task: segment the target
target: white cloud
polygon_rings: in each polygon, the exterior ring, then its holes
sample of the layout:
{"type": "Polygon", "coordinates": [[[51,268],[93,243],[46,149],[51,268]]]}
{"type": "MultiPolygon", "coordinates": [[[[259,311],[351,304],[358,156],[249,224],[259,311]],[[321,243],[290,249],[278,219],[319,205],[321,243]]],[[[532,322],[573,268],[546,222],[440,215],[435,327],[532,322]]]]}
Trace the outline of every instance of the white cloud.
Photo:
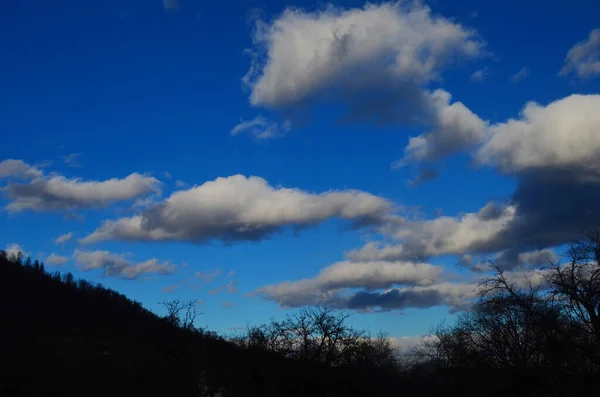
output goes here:
{"type": "Polygon", "coordinates": [[[396,310],[401,310],[409,308],[426,308],[438,306],[447,306],[451,311],[462,310],[468,307],[477,294],[478,283],[461,283],[441,282],[428,285],[406,286],[376,291],[364,290],[354,291],[350,289],[311,289],[299,282],[295,283],[288,282],[259,289],[254,292],[263,298],[277,302],[282,308],[318,305],[341,309],[351,309],[361,311],[368,311],[379,310],[383,311],[396,310]]]}
{"type": "Polygon", "coordinates": [[[550,167],[564,170],[575,169],[588,174],[598,175],[600,171],[600,114],[600,95],[572,95],[543,106],[533,102],[527,103],[518,119],[511,119],[506,122],[496,124],[490,127],[489,138],[477,151],[476,158],[480,163],[494,165],[504,172],[518,172],[550,167]]]}
{"type": "Polygon", "coordinates": [[[425,263],[397,262],[358,262],[341,261],[333,264],[321,270],[318,275],[312,278],[295,281],[288,281],[260,288],[255,293],[275,300],[284,306],[295,307],[314,304],[330,303],[338,294],[341,290],[353,288],[363,288],[369,291],[384,288],[388,288],[394,285],[430,285],[440,278],[443,272],[442,268],[425,263]]]}
{"type": "Polygon", "coordinates": [[[62,244],[67,242],[71,240],[73,233],[71,232],[69,232],[59,236],[52,241],[56,244],[62,244]]]}
{"type": "Polygon", "coordinates": [[[53,176],[49,178],[37,177],[29,183],[9,183],[3,190],[11,202],[5,208],[8,212],[35,211],[41,212],[48,211],[70,211],[79,209],[105,207],[115,202],[129,200],[151,193],[160,191],[160,182],[154,177],[134,173],[122,179],[114,178],[102,181],[84,181],[79,178],[68,179],[63,176],[53,176]]]}
{"type": "Polygon", "coordinates": [[[56,253],[52,253],[46,258],[45,262],[52,265],[61,266],[65,264],[69,259],[68,257],[63,256],[55,254],[56,253]]]}
{"type": "Polygon", "coordinates": [[[42,171],[36,167],[28,164],[21,160],[11,159],[6,159],[0,163],[0,178],[11,178],[32,179],[40,177],[44,174],[42,171]]]}
{"type": "Polygon", "coordinates": [[[573,72],[580,78],[589,78],[600,75],[600,28],[591,31],[587,40],[575,44],[568,52],[565,59],[565,63],[559,74],[564,76],[573,72]]]}
{"type": "Polygon", "coordinates": [[[254,119],[246,121],[242,121],[233,128],[230,133],[232,135],[238,135],[242,133],[247,133],[258,139],[264,140],[265,139],[270,139],[280,137],[286,134],[290,129],[290,124],[286,122],[279,124],[260,115],[254,118],[254,119]]]}
{"type": "Polygon", "coordinates": [[[24,258],[28,257],[29,253],[24,250],[19,244],[15,243],[11,243],[6,246],[4,250],[9,257],[13,256],[17,256],[20,252],[24,258]]]}
{"type": "Polygon", "coordinates": [[[394,208],[389,201],[365,192],[355,190],[331,191],[319,194],[308,193],[297,189],[271,187],[263,178],[236,175],[225,178],[220,178],[189,189],[176,192],[162,202],[138,215],[113,221],[106,221],[95,231],[80,241],[88,243],[114,239],[134,241],[140,240],[153,241],[164,241],[175,240],[197,242],[204,242],[214,239],[226,241],[245,240],[260,240],[286,227],[303,227],[314,226],[330,218],[337,218],[354,221],[356,226],[382,222],[394,208]]]}
{"type": "Polygon", "coordinates": [[[330,6],[324,10],[312,12],[289,8],[270,24],[259,20],[253,37],[254,45],[251,51],[254,57],[250,70],[243,80],[251,91],[250,100],[252,105],[288,111],[301,110],[319,103],[342,103],[347,109],[343,121],[350,122],[372,120],[379,124],[397,124],[426,127],[428,132],[411,141],[405,160],[435,160],[481,141],[485,124],[460,102],[450,103],[450,94],[442,90],[431,92],[427,89],[428,83],[439,79],[444,68],[460,59],[482,56],[484,44],[473,31],[442,17],[432,15],[430,9],[419,2],[396,2],[377,4],[367,4],[363,8],[345,9],[330,6]]]}
{"type": "Polygon", "coordinates": [[[80,269],[85,271],[97,269],[103,269],[106,276],[113,276],[128,279],[134,279],[143,274],[151,273],[164,275],[171,274],[175,271],[175,266],[167,262],[162,262],[155,258],[142,262],[134,262],[127,259],[125,255],[121,254],[115,254],[108,251],[103,251],[99,250],[93,251],[84,251],[77,249],[74,252],[73,257],[80,269]]]}
{"type": "Polygon", "coordinates": [[[487,124],[460,102],[450,103],[451,96],[448,92],[438,89],[431,94],[435,110],[435,115],[432,120],[433,129],[424,134],[409,139],[409,143],[405,149],[405,157],[395,165],[400,166],[413,161],[435,161],[449,155],[472,147],[484,140],[487,124]]]}
{"type": "Polygon", "coordinates": [[[362,248],[351,250],[346,253],[346,257],[355,262],[376,261],[394,261],[407,259],[406,256],[405,251],[402,245],[385,245],[372,241],[366,243],[362,248]]]}
{"type": "MultiPolygon", "coordinates": [[[[342,261],[329,266],[321,270],[317,276],[296,281],[288,281],[260,288],[253,293],[267,299],[275,301],[283,307],[297,307],[315,305],[323,305],[341,308],[352,308],[352,300],[355,296],[384,288],[390,288],[395,285],[403,285],[410,289],[420,286],[430,286],[440,280],[444,269],[425,263],[399,262],[356,262],[342,261]],[[355,289],[361,289],[363,292],[350,292],[355,289]]],[[[371,308],[375,305],[366,305],[358,309],[366,309],[371,308]]]]}
{"type": "Polygon", "coordinates": [[[529,68],[525,66],[518,71],[518,72],[511,76],[510,76],[509,80],[516,83],[526,78],[529,74],[529,68]]]}
{"type": "MultiPolygon", "coordinates": [[[[458,277],[445,272],[444,268],[420,262],[385,262],[355,262],[343,261],[330,266],[320,271],[315,277],[293,281],[288,281],[259,288],[252,294],[276,302],[283,308],[319,305],[341,309],[350,309],[360,311],[383,311],[446,306],[451,312],[467,309],[479,294],[480,279],[458,277]]],[[[508,281],[522,288],[528,287],[530,282],[534,288],[545,283],[544,271],[518,269],[512,264],[504,274],[508,281]]],[[[515,260],[522,264],[557,257],[550,249],[515,253],[515,260]]],[[[504,260],[509,260],[511,256],[504,253],[504,260]]]]}
{"type": "Polygon", "coordinates": [[[474,251],[486,251],[507,230],[515,216],[515,206],[499,207],[497,212],[492,216],[486,213],[488,205],[478,213],[467,213],[456,217],[442,216],[429,220],[406,222],[401,225],[392,232],[392,236],[401,242],[397,244],[382,244],[375,242],[369,242],[360,249],[347,252],[347,257],[355,261],[385,260],[383,261],[413,260],[444,255],[459,255],[474,251]]]}
{"type": "Polygon", "coordinates": [[[488,75],[488,67],[484,67],[484,68],[478,70],[474,72],[471,76],[471,80],[475,82],[481,82],[485,81],[488,75]]]}
{"type": "Polygon", "coordinates": [[[397,79],[427,82],[439,76],[439,70],[458,57],[475,57],[481,53],[482,45],[473,32],[449,20],[431,15],[430,9],[418,3],[410,5],[403,2],[396,3],[368,4],[361,9],[342,9],[331,6],[315,13],[289,8],[278,18],[270,24],[258,21],[253,39],[255,58],[252,66],[244,80],[251,88],[251,104],[278,108],[300,103],[319,94],[328,89],[337,89],[350,86],[361,75],[385,74],[397,79]]]}

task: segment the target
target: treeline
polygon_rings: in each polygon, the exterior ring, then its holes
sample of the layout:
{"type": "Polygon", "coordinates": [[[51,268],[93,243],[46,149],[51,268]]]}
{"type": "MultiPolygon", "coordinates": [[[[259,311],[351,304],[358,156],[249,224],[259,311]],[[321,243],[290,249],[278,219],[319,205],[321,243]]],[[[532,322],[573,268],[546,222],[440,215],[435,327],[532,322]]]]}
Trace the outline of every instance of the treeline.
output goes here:
{"type": "Polygon", "coordinates": [[[0,377],[0,394],[8,396],[72,396],[139,395],[260,397],[328,396],[597,396],[600,388],[600,232],[590,231],[586,240],[572,246],[564,263],[550,263],[518,279],[495,266],[495,275],[482,282],[479,297],[473,308],[460,314],[455,324],[437,326],[413,354],[401,357],[385,335],[371,336],[348,325],[348,315],[321,307],[305,309],[264,325],[249,327],[242,335],[226,338],[193,325],[197,316],[195,302],[164,301],[168,314],[161,318],[121,294],[84,280],[76,280],[71,274],[47,273],[41,263],[0,253],[1,334],[0,355],[6,364],[0,377]]]}
{"type": "Polygon", "coordinates": [[[419,371],[429,368],[430,378],[435,379],[439,393],[450,384],[459,395],[478,395],[472,385],[481,383],[485,395],[560,396],[600,395],[600,231],[593,230],[586,233],[586,239],[571,246],[566,261],[542,265],[534,272],[512,281],[503,270],[492,264],[496,274],[480,283],[479,299],[472,309],[461,313],[455,324],[438,326],[419,350],[420,363],[414,370],[419,371]]]}
{"type": "MultiPolygon", "coordinates": [[[[244,343],[242,338],[230,340],[193,325],[196,312],[190,302],[167,301],[168,316],[159,317],[123,295],[97,284],[75,279],[72,274],[48,273],[42,263],[18,256],[8,257],[4,251],[0,251],[0,356],[4,364],[0,379],[0,396],[104,396],[108,395],[207,396],[245,396],[366,396],[386,385],[378,384],[375,370],[372,377],[365,371],[357,371],[333,356],[322,362],[314,356],[291,357],[256,344],[254,340],[244,343]]],[[[339,333],[328,340],[328,344],[345,333],[339,333]]],[[[335,317],[330,311],[323,311],[327,318],[335,317]]],[[[330,345],[323,353],[333,351],[330,345]]],[[[346,342],[338,339],[338,347],[346,342]]]]}

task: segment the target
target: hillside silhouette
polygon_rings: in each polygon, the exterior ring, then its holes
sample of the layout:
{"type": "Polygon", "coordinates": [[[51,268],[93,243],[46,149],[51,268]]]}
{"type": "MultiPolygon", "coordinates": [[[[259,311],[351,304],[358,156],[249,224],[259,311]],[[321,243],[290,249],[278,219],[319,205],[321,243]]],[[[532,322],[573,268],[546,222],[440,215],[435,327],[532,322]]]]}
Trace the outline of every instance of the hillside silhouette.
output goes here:
{"type": "Polygon", "coordinates": [[[368,395],[370,391],[360,389],[372,383],[343,367],[334,368],[313,360],[296,360],[256,347],[240,345],[201,329],[181,327],[168,318],[161,318],[120,293],[82,279],[76,280],[71,273],[47,272],[41,262],[9,256],[0,250],[0,277],[2,332],[0,343],[4,367],[0,389],[2,396],[104,396],[108,395],[183,396],[210,395],[212,390],[225,389],[228,396],[331,396],[368,395]]]}
{"type": "Polygon", "coordinates": [[[347,324],[348,314],[322,307],[308,308],[263,325],[249,328],[240,336],[226,338],[194,325],[196,315],[194,302],[164,301],[169,313],[161,318],[123,295],[98,284],[75,278],[71,273],[47,272],[43,263],[0,252],[0,316],[1,320],[0,355],[5,364],[0,377],[1,396],[99,396],[116,395],[224,397],[367,396],[597,396],[600,386],[600,231],[589,231],[585,239],[572,246],[564,263],[551,263],[539,269],[538,277],[519,282],[510,279],[502,268],[492,265],[496,273],[481,282],[478,301],[471,308],[460,313],[455,324],[435,326],[418,348],[408,356],[399,354],[385,335],[374,337],[347,324]]]}

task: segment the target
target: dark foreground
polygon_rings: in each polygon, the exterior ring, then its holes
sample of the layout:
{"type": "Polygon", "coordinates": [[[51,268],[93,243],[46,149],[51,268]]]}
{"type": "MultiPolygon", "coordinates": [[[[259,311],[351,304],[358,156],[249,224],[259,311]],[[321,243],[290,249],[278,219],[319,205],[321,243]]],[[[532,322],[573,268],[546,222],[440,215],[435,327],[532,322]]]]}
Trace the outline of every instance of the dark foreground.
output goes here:
{"type": "MultiPolygon", "coordinates": [[[[344,328],[335,350],[320,349],[318,353],[310,345],[296,346],[281,336],[297,325],[292,318],[249,330],[247,335],[231,340],[168,318],[161,318],[121,294],[84,280],[75,280],[71,274],[48,273],[40,263],[0,254],[0,355],[3,364],[0,379],[0,396],[207,396],[216,390],[229,397],[363,396],[595,396],[599,393],[600,288],[600,252],[598,248],[595,272],[582,273],[579,285],[565,273],[564,283],[570,280],[571,285],[554,285],[556,296],[572,293],[569,299],[549,300],[538,291],[517,289],[509,283],[504,284],[501,270],[473,311],[464,314],[456,325],[436,328],[430,343],[424,345],[416,357],[397,357],[390,345],[344,328]],[[349,335],[354,335],[353,343],[348,343],[349,335]]],[[[304,311],[306,318],[319,318],[329,324],[344,320],[327,310],[304,311]]]]}

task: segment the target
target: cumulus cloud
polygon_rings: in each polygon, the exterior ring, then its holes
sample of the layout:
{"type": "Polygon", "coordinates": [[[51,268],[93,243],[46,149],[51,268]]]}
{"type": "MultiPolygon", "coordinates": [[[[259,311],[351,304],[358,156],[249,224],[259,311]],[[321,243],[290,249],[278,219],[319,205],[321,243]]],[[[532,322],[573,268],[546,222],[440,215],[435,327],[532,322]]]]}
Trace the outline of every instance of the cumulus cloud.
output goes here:
{"type": "Polygon", "coordinates": [[[54,211],[70,211],[87,208],[102,208],[116,202],[130,200],[154,192],[160,192],[160,182],[154,177],[134,173],[122,179],[114,178],[102,181],[85,181],[79,178],[69,179],[63,176],[53,176],[49,178],[37,177],[28,183],[16,183],[10,182],[2,189],[11,202],[4,208],[9,212],[35,211],[39,212],[54,211]]]}
{"type": "Polygon", "coordinates": [[[63,234],[54,239],[53,242],[56,244],[63,244],[71,240],[73,234],[72,232],[68,232],[68,233],[63,234]]]}
{"type": "Polygon", "coordinates": [[[480,54],[482,45],[473,32],[444,18],[433,16],[429,8],[419,4],[408,5],[399,3],[367,4],[364,8],[347,10],[334,7],[312,13],[290,8],[270,24],[258,21],[253,39],[256,56],[245,81],[251,87],[251,104],[277,108],[300,103],[329,89],[339,89],[352,84],[362,75],[386,75],[391,78],[421,82],[429,81],[439,76],[439,70],[457,57],[473,57],[480,54]]]}
{"type": "Polygon", "coordinates": [[[103,269],[104,275],[109,276],[120,277],[126,279],[135,279],[141,275],[150,273],[162,275],[166,275],[174,273],[176,267],[172,264],[167,262],[162,262],[155,258],[142,262],[134,262],[126,258],[126,255],[112,253],[108,251],[97,250],[95,251],[84,251],[77,249],[74,252],[73,257],[76,263],[81,270],[85,271],[97,269],[103,269]]]}
{"type": "Polygon", "coordinates": [[[61,266],[65,264],[69,259],[68,257],[55,254],[56,253],[52,253],[47,257],[45,262],[50,264],[52,265],[61,266]]]}
{"type": "Polygon", "coordinates": [[[389,229],[390,237],[397,242],[385,243],[371,240],[360,249],[348,251],[345,256],[354,261],[382,260],[386,261],[409,260],[426,260],[432,257],[456,255],[461,263],[473,270],[488,270],[487,266],[472,259],[477,256],[489,256],[505,269],[520,268],[557,261],[557,257],[549,248],[570,243],[581,237],[581,231],[600,226],[600,213],[597,209],[597,203],[600,198],[600,181],[579,181],[575,175],[550,172],[550,177],[543,173],[529,173],[525,176],[520,177],[517,189],[509,199],[510,203],[503,206],[497,203],[488,204],[477,211],[453,217],[441,216],[433,219],[404,222],[400,227],[389,229]]]}
{"type": "Polygon", "coordinates": [[[368,292],[385,288],[389,288],[395,285],[416,286],[432,285],[442,277],[443,269],[426,263],[398,262],[385,262],[381,261],[361,262],[342,261],[333,264],[321,270],[317,276],[296,281],[288,281],[260,288],[254,293],[269,299],[276,301],[284,307],[297,307],[309,305],[320,304],[331,306],[343,306],[349,302],[348,298],[341,292],[358,288],[368,292]]]}
{"type": "Polygon", "coordinates": [[[348,252],[348,257],[353,260],[388,260],[419,259],[445,255],[456,255],[462,257],[480,253],[495,254],[495,259],[502,268],[522,267],[548,261],[556,261],[556,255],[547,248],[573,242],[583,230],[600,226],[600,215],[595,205],[600,199],[600,137],[597,133],[600,128],[600,95],[572,95],[544,106],[531,102],[526,105],[518,118],[493,125],[487,129],[485,140],[476,152],[475,158],[479,164],[490,165],[503,172],[517,177],[518,187],[505,204],[490,202],[478,211],[454,217],[438,217],[431,220],[405,222],[396,230],[391,228],[389,234],[401,242],[389,244],[370,242],[361,249],[348,252]]]}
{"type": "MultiPolygon", "coordinates": [[[[360,311],[385,311],[444,306],[451,312],[463,310],[470,307],[479,294],[480,279],[452,279],[457,277],[444,272],[443,268],[425,263],[407,262],[356,262],[342,261],[324,269],[315,277],[265,286],[258,289],[253,294],[275,302],[285,308],[291,308],[318,305],[339,309],[348,309],[360,311]]],[[[543,286],[545,270],[536,270],[511,268],[504,274],[508,281],[519,287],[526,287],[530,284],[534,287],[543,286]]],[[[549,257],[556,257],[552,250],[540,250],[517,254],[517,259],[520,263],[529,263],[549,257]]]]}
{"type": "Polygon", "coordinates": [[[312,12],[289,8],[271,22],[258,21],[253,38],[253,48],[249,51],[254,55],[251,67],[243,81],[251,90],[250,101],[252,105],[287,111],[291,111],[322,102],[342,103],[348,110],[342,120],[349,122],[371,120],[379,124],[394,123],[427,127],[430,131],[419,138],[426,144],[413,141],[421,150],[411,149],[415,157],[435,159],[462,148],[457,142],[479,143],[484,124],[460,102],[450,104],[450,94],[442,90],[431,92],[427,89],[428,83],[438,79],[445,68],[459,59],[475,58],[484,54],[484,44],[473,31],[440,16],[433,15],[428,7],[419,2],[395,2],[378,4],[367,4],[363,8],[345,9],[330,6],[323,10],[312,12]],[[446,148],[444,144],[449,142],[454,146],[446,148]],[[447,138],[454,135],[458,138],[451,140],[447,138]]]}
{"type": "Polygon", "coordinates": [[[600,75],[600,28],[591,31],[587,39],[574,45],[568,52],[565,58],[565,63],[558,75],[564,76],[574,72],[579,78],[590,78],[600,75]]]}
{"type": "Polygon", "coordinates": [[[286,308],[319,305],[340,309],[350,309],[360,311],[381,311],[400,310],[412,308],[426,308],[438,306],[447,306],[451,312],[467,308],[477,295],[478,284],[472,283],[461,283],[442,282],[423,286],[409,286],[376,291],[363,289],[356,291],[348,289],[330,290],[311,290],[307,288],[292,289],[283,284],[261,288],[257,293],[265,299],[273,301],[286,308]]]}
{"type": "Polygon", "coordinates": [[[596,210],[600,194],[600,183],[596,181],[579,181],[574,175],[551,172],[549,177],[542,173],[530,173],[520,178],[517,189],[509,200],[510,204],[489,203],[477,211],[453,217],[443,216],[427,220],[407,221],[395,229],[390,229],[390,237],[397,242],[386,243],[371,241],[360,249],[350,251],[345,254],[352,261],[382,260],[386,261],[409,260],[425,260],[429,258],[447,255],[456,255],[460,263],[474,270],[481,271],[489,270],[488,266],[475,260],[476,256],[488,256],[504,269],[525,268],[557,261],[556,254],[548,248],[570,243],[581,236],[581,231],[600,226],[600,212],[596,210]]]}
{"type": "Polygon", "coordinates": [[[234,306],[234,303],[230,301],[225,301],[221,303],[221,308],[225,309],[226,308],[230,308],[234,306]]]}
{"type": "Polygon", "coordinates": [[[518,70],[514,75],[510,76],[509,80],[512,82],[518,82],[528,77],[529,73],[529,68],[525,66],[518,70]]]}
{"type": "Polygon", "coordinates": [[[260,115],[254,118],[254,119],[246,121],[242,121],[233,128],[230,132],[231,135],[238,135],[242,133],[247,133],[258,139],[262,140],[275,138],[283,136],[290,130],[290,125],[288,121],[281,124],[268,119],[260,115]]]}
{"type": "Polygon", "coordinates": [[[459,255],[469,252],[488,252],[496,249],[497,240],[508,227],[515,216],[515,206],[504,206],[500,213],[492,216],[486,213],[490,210],[481,211],[487,215],[485,216],[480,213],[467,213],[457,217],[443,216],[428,220],[406,222],[394,231],[392,236],[401,242],[397,244],[382,244],[375,242],[370,242],[360,249],[349,251],[346,255],[352,260],[388,260],[386,261],[425,259],[431,257],[445,255],[459,255]]]}
{"type": "Polygon", "coordinates": [[[32,179],[37,178],[42,176],[43,172],[38,168],[34,166],[28,164],[21,160],[11,159],[6,159],[0,163],[0,178],[9,178],[32,179]]]}
{"type": "Polygon", "coordinates": [[[484,141],[487,124],[460,102],[450,103],[451,95],[446,91],[439,89],[430,94],[434,105],[433,129],[416,137],[411,137],[405,150],[404,158],[395,165],[400,166],[412,161],[437,161],[453,153],[468,149],[484,141]]]}
{"type": "Polygon", "coordinates": [[[544,106],[530,101],[522,110],[519,118],[496,124],[490,127],[489,138],[477,151],[476,158],[481,164],[494,165],[504,172],[516,172],[531,171],[543,168],[550,168],[566,170],[578,170],[581,174],[573,173],[574,177],[584,177],[592,174],[597,176],[600,171],[600,135],[598,131],[600,127],[600,95],[572,95],[544,106]]]}
{"type": "Polygon", "coordinates": [[[286,227],[302,228],[316,225],[330,218],[337,218],[354,221],[355,226],[381,223],[389,214],[393,206],[389,201],[365,192],[354,190],[330,191],[319,194],[313,194],[297,189],[271,187],[263,178],[236,175],[225,178],[218,178],[187,190],[175,192],[166,200],[136,216],[106,221],[94,232],[80,241],[84,243],[92,243],[105,240],[152,241],[166,241],[175,240],[201,243],[215,239],[224,241],[261,240],[286,227]]]}

